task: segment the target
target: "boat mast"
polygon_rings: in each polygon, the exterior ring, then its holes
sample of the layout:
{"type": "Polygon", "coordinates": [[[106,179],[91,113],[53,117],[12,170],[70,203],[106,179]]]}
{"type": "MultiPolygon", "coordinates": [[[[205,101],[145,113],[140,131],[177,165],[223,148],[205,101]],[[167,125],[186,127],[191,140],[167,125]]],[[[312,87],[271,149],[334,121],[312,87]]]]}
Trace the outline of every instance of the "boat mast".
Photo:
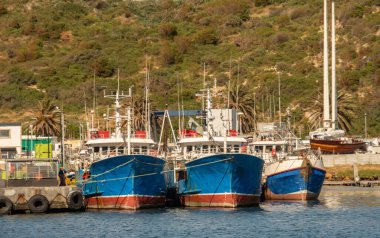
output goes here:
{"type": "Polygon", "coordinates": [[[147,139],[150,135],[150,129],[149,112],[149,102],[148,104],[149,98],[149,70],[148,59],[146,55],[146,72],[145,89],[145,129],[147,133],[146,132],[146,137],[147,139]]]}
{"type": "Polygon", "coordinates": [[[279,105],[279,109],[278,111],[279,115],[280,129],[281,127],[282,120],[281,115],[281,87],[280,74],[281,73],[277,72],[278,76],[278,89],[279,105]]]}
{"type": "Polygon", "coordinates": [[[212,104],[210,90],[211,89],[207,88],[207,112],[206,117],[207,131],[209,135],[212,135],[211,126],[211,112],[212,104]]]}
{"type": "Polygon", "coordinates": [[[131,109],[129,105],[127,108],[127,155],[130,155],[131,153],[131,109]]]}
{"type": "Polygon", "coordinates": [[[181,112],[180,97],[180,88],[179,81],[177,78],[177,97],[178,103],[177,101],[178,107],[178,113],[179,111],[178,117],[179,123],[178,121],[179,129],[179,137],[181,140],[182,136],[182,132],[183,134],[182,130],[181,117],[181,112]]]}
{"type": "Polygon", "coordinates": [[[331,114],[332,122],[332,128],[335,129],[337,128],[337,104],[336,85],[336,60],[335,37],[335,4],[333,0],[332,5],[332,40],[331,38],[332,44],[332,60],[331,64],[332,70],[332,80],[331,78],[332,84],[332,93],[331,97],[332,103],[332,116],[331,114]]]}
{"type": "MultiPolygon", "coordinates": [[[[118,138],[122,138],[121,127],[122,120],[123,118],[125,119],[127,117],[120,114],[121,107],[120,100],[128,97],[131,98],[132,96],[131,87],[129,90],[129,95],[124,95],[124,92],[120,93],[120,72],[118,68],[117,89],[116,94],[106,95],[103,96],[106,98],[116,99],[115,100],[115,110],[114,117],[110,117],[106,119],[115,119],[115,137],[118,138]]],[[[131,114],[131,112],[128,113],[131,114]]]]}
{"type": "Polygon", "coordinates": [[[330,128],[330,116],[329,89],[328,68],[328,41],[327,12],[327,0],[324,0],[324,52],[323,50],[324,58],[324,65],[323,63],[324,68],[323,95],[324,95],[323,120],[324,124],[323,126],[326,130],[326,128],[330,128]]]}

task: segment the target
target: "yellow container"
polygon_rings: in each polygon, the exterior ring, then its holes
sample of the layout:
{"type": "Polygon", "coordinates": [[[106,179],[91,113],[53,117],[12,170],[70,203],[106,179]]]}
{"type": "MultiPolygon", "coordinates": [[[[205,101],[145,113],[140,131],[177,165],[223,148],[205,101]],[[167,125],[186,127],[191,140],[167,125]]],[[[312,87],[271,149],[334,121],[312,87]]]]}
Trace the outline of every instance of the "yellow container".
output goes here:
{"type": "Polygon", "coordinates": [[[6,180],[7,179],[6,176],[6,171],[2,171],[1,174],[1,178],[2,180],[6,180]]]}

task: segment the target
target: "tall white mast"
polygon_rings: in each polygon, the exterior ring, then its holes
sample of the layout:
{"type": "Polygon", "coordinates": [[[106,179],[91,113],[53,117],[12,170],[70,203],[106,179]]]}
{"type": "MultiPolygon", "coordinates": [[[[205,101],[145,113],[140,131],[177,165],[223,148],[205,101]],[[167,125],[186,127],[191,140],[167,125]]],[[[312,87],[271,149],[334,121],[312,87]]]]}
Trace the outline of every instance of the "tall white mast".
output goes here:
{"type": "Polygon", "coordinates": [[[324,65],[323,63],[324,71],[323,91],[324,99],[323,116],[324,128],[329,128],[330,126],[330,116],[329,89],[328,68],[328,31],[327,20],[328,22],[327,15],[327,0],[324,0],[324,53],[323,51],[324,57],[324,65]]]}
{"type": "Polygon", "coordinates": [[[331,78],[332,84],[332,93],[331,97],[332,103],[332,113],[331,117],[332,121],[332,128],[336,130],[337,124],[337,104],[336,85],[336,55],[335,42],[336,44],[335,35],[335,4],[333,0],[332,5],[332,54],[332,63],[331,61],[332,67],[332,80],[331,78]]]}

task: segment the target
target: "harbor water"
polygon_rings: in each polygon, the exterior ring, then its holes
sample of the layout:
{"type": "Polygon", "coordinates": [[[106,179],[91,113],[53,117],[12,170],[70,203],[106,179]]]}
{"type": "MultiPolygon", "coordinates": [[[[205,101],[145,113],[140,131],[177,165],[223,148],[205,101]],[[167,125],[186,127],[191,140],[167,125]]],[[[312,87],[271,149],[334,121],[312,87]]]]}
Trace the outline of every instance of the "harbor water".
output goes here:
{"type": "Polygon", "coordinates": [[[135,212],[127,211],[91,211],[80,213],[54,213],[38,215],[30,214],[7,215],[0,217],[1,230],[0,237],[136,237],[380,237],[380,188],[336,187],[324,187],[318,201],[308,202],[302,202],[268,201],[261,203],[259,207],[250,208],[224,209],[165,208],[144,210],[135,212]]]}

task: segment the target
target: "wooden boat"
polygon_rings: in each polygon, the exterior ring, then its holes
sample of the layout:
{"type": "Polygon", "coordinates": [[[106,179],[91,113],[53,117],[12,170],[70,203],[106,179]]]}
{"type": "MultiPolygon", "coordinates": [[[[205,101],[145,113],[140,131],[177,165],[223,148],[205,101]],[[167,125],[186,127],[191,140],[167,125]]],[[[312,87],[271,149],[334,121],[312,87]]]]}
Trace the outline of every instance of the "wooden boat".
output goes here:
{"type": "Polygon", "coordinates": [[[319,150],[323,153],[342,154],[349,154],[354,153],[357,151],[364,151],[366,150],[366,146],[364,141],[348,138],[339,138],[333,139],[310,139],[310,143],[311,149],[315,150],[319,150]]]}

